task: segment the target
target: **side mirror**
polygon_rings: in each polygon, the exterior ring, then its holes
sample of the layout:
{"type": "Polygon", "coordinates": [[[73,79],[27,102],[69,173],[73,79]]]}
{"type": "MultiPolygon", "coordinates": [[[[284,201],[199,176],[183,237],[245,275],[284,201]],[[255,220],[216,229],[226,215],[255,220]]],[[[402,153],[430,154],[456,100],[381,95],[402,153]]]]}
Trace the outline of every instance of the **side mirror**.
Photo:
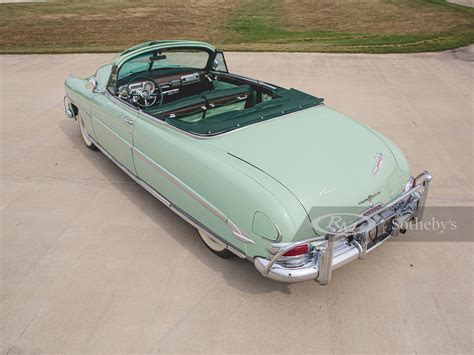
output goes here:
{"type": "Polygon", "coordinates": [[[98,83],[95,77],[90,77],[87,82],[86,84],[86,88],[92,92],[95,93],[97,92],[97,89],[98,83]]]}
{"type": "Polygon", "coordinates": [[[217,70],[218,66],[219,66],[219,62],[215,59],[212,64],[212,70],[217,70]]]}

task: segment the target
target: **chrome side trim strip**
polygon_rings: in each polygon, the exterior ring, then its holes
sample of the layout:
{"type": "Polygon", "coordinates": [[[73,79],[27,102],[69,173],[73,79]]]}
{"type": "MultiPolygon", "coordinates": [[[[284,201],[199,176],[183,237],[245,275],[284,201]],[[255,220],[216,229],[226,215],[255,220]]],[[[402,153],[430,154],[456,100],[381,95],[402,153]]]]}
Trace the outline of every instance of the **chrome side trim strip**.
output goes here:
{"type": "Polygon", "coordinates": [[[234,236],[239,240],[245,243],[256,243],[242,231],[223,213],[200,195],[195,191],[173,175],[166,169],[158,164],[144,153],[135,147],[132,147],[133,150],[136,155],[160,174],[166,178],[188,195],[198,202],[204,207],[229,226],[231,229],[234,236]]]}
{"type": "Polygon", "coordinates": [[[194,227],[203,229],[222,242],[227,245],[227,249],[236,255],[240,258],[246,258],[245,253],[238,248],[228,242],[189,215],[178,207],[174,205],[149,185],[129,171],[128,169],[119,162],[104,148],[96,141],[92,137],[88,136],[91,140],[103,154],[119,167],[125,173],[138,184],[142,187],[153,196],[194,227]]]}
{"type": "Polygon", "coordinates": [[[229,245],[227,241],[225,241],[207,228],[203,226],[198,222],[190,216],[186,214],[186,213],[175,206],[171,204],[170,209],[174,212],[179,216],[192,225],[196,228],[199,228],[204,230],[211,234],[210,235],[210,236],[215,238],[222,243],[225,244],[226,248],[240,258],[244,259],[247,257],[246,256],[243,252],[236,248],[231,245],[229,245]]]}

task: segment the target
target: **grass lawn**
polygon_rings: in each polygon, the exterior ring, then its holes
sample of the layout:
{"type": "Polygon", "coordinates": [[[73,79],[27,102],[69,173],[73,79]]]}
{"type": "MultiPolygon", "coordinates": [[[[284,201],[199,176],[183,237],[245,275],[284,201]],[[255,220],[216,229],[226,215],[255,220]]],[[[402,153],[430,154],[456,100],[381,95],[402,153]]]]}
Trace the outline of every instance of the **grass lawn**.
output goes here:
{"type": "Polygon", "coordinates": [[[207,41],[225,50],[278,51],[356,52],[371,53],[414,52],[444,50],[474,43],[474,9],[449,3],[443,0],[215,0],[163,0],[151,1],[108,1],[100,2],[64,1],[29,3],[0,4],[0,53],[59,53],[82,52],[117,52],[138,43],[154,39],[191,39],[207,41]]]}

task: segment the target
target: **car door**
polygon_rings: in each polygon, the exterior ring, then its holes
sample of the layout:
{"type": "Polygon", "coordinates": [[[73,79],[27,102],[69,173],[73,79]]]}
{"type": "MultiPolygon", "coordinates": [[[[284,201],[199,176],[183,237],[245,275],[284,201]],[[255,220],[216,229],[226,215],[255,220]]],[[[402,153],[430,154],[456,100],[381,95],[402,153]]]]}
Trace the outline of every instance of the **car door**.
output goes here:
{"type": "Polygon", "coordinates": [[[132,173],[136,175],[132,154],[133,142],[133,125],[139,112],[132,107],[128,107],[124,104],[120,103],[113,99],[106,93],[94,93],[91,110],[96,138],[101,147],[105,149],[110,155],[132,173]]]}
{"type": "Polygon", "coordinates": [[[139,178],[166,199],[165,204],[170,203],[173,209],[204,226],[218,235],[231,242],[234,247],[242,251],[246,251],[246,245],[240,241],[234,238],[226,216],[212,204],[212,199],[202,186],[208,186],[209,172],[195,157],[200,154],[188,143],[195,138],[183,138],[183,134],[163,127],[160,123],[139,113],[134,129],[134,149],[133,153],[137,174],[139,178]]]}

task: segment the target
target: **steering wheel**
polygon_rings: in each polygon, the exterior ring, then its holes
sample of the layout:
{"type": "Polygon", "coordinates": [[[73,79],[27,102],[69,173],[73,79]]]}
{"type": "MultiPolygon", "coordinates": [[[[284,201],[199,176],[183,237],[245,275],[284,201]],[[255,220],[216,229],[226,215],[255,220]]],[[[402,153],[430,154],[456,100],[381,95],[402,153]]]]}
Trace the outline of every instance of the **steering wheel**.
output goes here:
{"type": "Polygon", "coordinates": [[[158,101],[158,105],[161,105],[163,100],[163,94],[160,85],[157,85],[153,79],[149,77],[143,76],[132,79],[128,84],[127,87],[130,96],[130,100],[132,103],[145,108],[149,107],[153,105],[158,101]],[[134,86],[139,83],[142,83],[141,87],[135,88],[134,86]]]}

